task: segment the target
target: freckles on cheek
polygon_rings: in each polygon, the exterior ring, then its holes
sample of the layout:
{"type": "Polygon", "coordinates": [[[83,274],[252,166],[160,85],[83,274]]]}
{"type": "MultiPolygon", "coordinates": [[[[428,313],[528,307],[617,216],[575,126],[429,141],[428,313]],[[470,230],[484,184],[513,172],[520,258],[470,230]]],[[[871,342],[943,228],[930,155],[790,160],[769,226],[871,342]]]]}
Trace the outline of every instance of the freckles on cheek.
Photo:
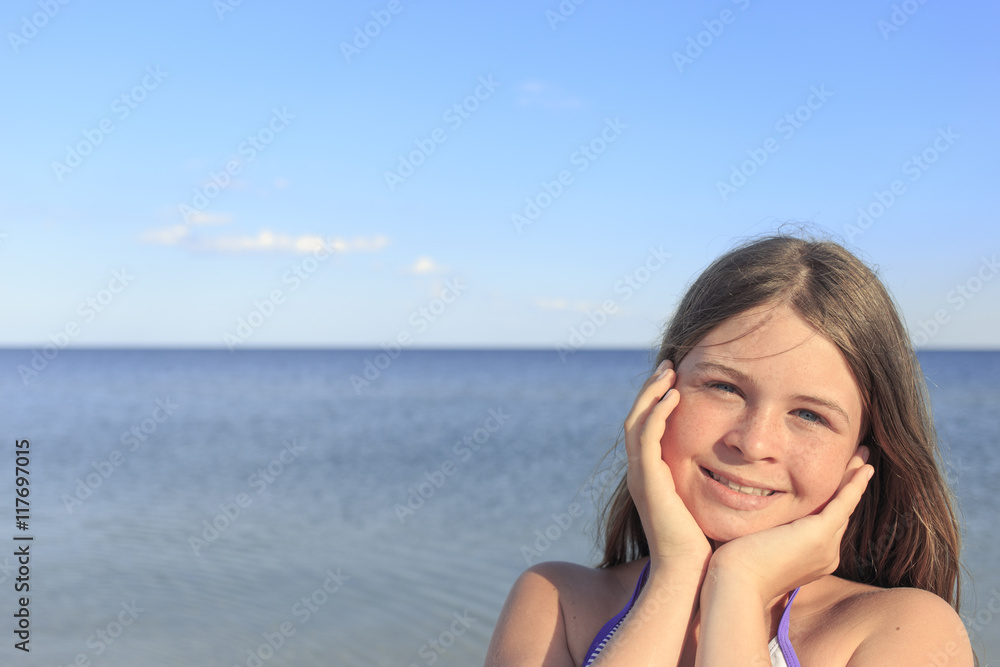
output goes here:
{"type": "Polygon", "coordinates": [[[802,501],[808,504],[810,513],[822,509],[837,491],[841,482],[846,465],[838,461],[811,459],[803,461],[791,468],[794,472],[792,477],[796,492],[802,501]]]}

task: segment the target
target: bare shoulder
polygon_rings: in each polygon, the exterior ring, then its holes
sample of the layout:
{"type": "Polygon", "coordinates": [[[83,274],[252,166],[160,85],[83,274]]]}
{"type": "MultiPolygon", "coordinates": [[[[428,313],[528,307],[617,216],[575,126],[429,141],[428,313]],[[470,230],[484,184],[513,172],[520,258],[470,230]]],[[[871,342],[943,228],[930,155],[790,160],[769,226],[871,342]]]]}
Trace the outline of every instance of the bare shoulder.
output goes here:
{"type": "Polygon", "coordinates": [[[944,599],[928,591],[911,588],[880,589],[863,595],[857,604],[867,610],[871,632],[860,643],[848,665],[879,665],[891,661],[897,664],[934,664],[964,667],[973,665],[973,654],[967,632],[959,615],[944,599]]]}
{"type": "Polygon", "coordinates": [[[884,589],[830,577],[833,582],[813,600],[814,612],[806,621],[805,629],[813,628],[804,639],[810,648],[841,656],[844,664],[854,667],[869,665],[902,664],[912,665],[936,664],[954,667],[972,667],[973,655],[968,635],[961,618],[945,600],[928,591],[911,588],[894,588],[884,589]],[[817,602],[825,610],[814,609],[817,602]]]}
{"type": "Polygon", "coordinates": [[[572,563],[552,561],[533,565],[521,574],[513,585],[498,619],[488,651],[486,665],[536,665],[542,667],[567,667],[580,663],[593,637],[605,622],[618,611],[615,605],[623,605],[631,594],[628,590],[623,600],[622,595],[627,578],[634,570],[637,579],[639,572],[634,562],[606,569],[597,569],[572,563]]]}

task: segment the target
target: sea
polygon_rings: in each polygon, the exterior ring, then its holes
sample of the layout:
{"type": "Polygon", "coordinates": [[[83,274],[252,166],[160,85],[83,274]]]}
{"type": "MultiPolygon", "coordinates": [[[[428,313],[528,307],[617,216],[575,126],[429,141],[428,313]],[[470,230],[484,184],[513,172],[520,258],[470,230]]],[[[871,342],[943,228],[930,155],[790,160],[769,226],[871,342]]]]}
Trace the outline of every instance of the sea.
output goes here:
{"type": "MultiPolygon", "coordinates": [[[[624,418],[652,363],[648,350],[245,350],[0,349],[0,506],[4,507],[0,543],[0,665],[246,667],[319,665],[389,667],[481,665],[507,591],[520,572],[543,559],[596,564],[595,518],[623,456],[614,448],[624,418]]],[[[982,665],[1000,665],[1000,495],[1000,352],[928,351],[919,355],[929,385],[948,479],[957,496],[964,532],[963,617],[982,665]]]]}

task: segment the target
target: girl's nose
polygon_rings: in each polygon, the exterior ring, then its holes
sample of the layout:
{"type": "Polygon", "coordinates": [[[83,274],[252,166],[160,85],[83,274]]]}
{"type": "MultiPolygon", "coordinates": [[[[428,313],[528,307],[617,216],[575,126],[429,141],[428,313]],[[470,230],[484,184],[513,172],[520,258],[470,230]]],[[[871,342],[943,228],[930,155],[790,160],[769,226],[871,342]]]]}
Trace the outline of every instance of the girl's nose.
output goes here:
{"type": "Polygon", "coordinates": [[[773,460],[780,454],[782,442],[780,416],[765,409],[747,409],[742,418],[728,433],[725,440],[726,445],[740,452],[746,461],[773,460]]]}

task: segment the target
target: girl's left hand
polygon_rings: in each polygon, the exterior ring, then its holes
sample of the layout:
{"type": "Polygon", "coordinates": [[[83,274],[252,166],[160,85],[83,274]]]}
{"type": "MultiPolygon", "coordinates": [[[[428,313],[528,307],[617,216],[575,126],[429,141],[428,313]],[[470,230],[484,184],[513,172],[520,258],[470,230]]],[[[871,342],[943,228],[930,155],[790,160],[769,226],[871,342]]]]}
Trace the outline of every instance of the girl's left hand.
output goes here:
{"type": "Polygon", "coordinates": [[[867,448],[861,445],[852,457],[837,492],[820,512],[806,516],[786,524],[737,538],[719,547],[712,556],[709,567],[710,574],[715,580],[737,578],[741,585],[750,586],[759,593],[764,604],[791,590],[835,571],[839,564],[841,541],[851,515],[861,498],[874,471],[873,467],[865,463],[868,456],[867,448]]]}

